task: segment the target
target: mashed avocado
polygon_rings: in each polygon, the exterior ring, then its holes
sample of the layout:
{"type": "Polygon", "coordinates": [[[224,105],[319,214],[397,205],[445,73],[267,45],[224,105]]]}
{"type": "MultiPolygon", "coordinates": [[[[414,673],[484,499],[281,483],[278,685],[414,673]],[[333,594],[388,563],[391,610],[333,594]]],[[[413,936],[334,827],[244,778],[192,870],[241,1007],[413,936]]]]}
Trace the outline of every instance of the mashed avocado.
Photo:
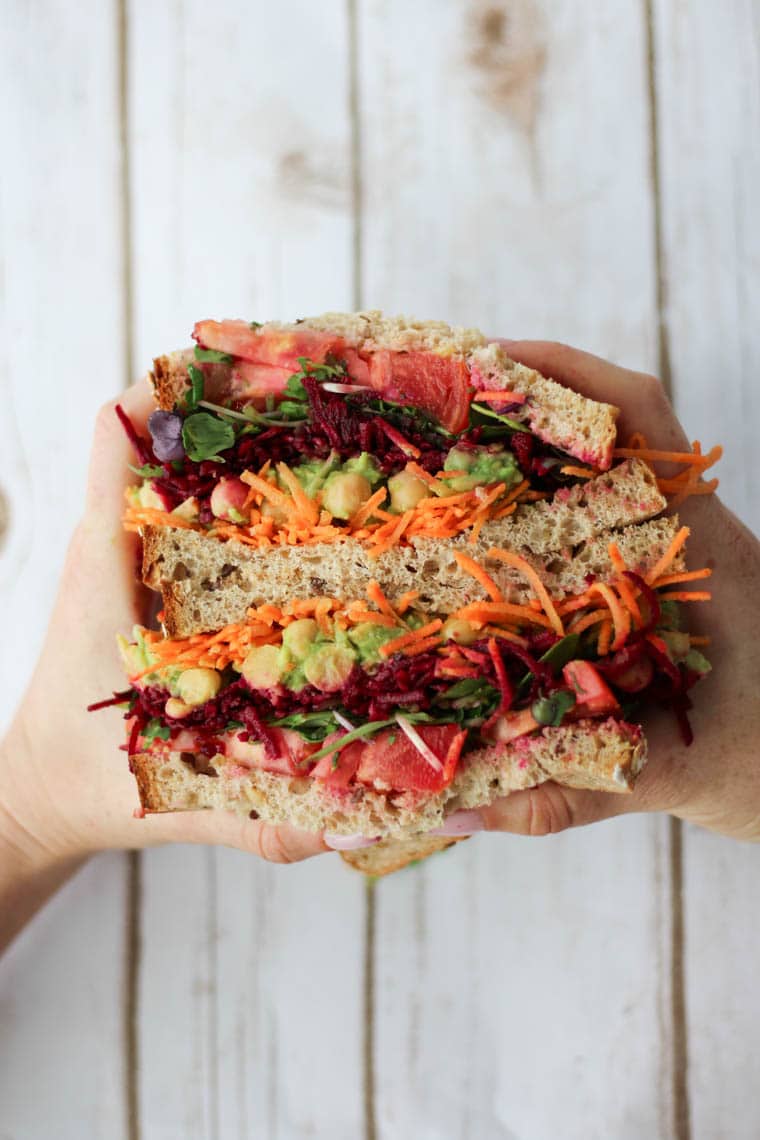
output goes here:
{"type": "Polygon", "coordinates": [[[522,481],[522,474],[512,453],[501,446],[479,448],[454,448],[448,454],[444,463],[444,471],[462,472],[445,480],[453,492],[464,492],[480,485],[503,483],[509,488],[522,481]]]}
{"type": "Polygon", "coordinates": [[[373,623],[367,622],[356,625],[347,633],[351,643],[355,648],[361,664],[370,664],[377,663],[380,659],[379,648],[388,641],[397,637],[404,631],[399,628],[390,628],[373,623]]]}
{"type": "MultiPolygon", "coordinates": [[[[326,459],[308,460],[292,468],[305,492],[310,498],[314,498],[323,487],[329,475],[351,473],[363,476],[373,486],[381,480],[382,475],[370,454],[363,451],[359,456],[350,458],[341,464],[337,455],[332,454],[326,459]]],[[[278,483],[283,491],[288,489],[278,478],[278,483]]]]}

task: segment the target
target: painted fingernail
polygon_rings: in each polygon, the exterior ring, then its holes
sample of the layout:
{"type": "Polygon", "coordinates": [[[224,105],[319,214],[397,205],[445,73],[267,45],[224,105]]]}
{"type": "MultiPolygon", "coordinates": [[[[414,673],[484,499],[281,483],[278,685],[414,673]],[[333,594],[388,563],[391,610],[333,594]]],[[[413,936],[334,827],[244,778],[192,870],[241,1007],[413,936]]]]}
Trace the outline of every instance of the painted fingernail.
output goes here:
{"type": "Polygon", "coordinates": [[[430,834],[444,836],[457,836],[468,835],[484,829],[485,824],[482,814],[475,810],[463,810],[454,813],[447,818],[442,826],[433,830],[430,834]]]}
{"type": "Polygon", "coordinates": [[[323,837],[326,845],[332,849],[340,851],[356,850],[373,846],[380,841],[379,837],[367,837],[359,835],[335,835],[326,833],[323,837]]]}

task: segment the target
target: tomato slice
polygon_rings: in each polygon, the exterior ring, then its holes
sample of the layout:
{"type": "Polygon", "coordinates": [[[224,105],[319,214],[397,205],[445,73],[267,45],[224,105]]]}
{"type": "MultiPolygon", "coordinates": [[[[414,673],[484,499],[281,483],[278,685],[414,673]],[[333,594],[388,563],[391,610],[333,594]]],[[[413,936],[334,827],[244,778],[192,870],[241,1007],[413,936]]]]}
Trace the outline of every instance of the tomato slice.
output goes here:
{"type": "Polygon", "coordinates": [[[230,394],[233,399],[246,400],[271,394],[279,394],[283,392],[294,369],[265,365],[239,360],[232,368],[230,394]]]}
{"type": "Polygon", "coordinates": [[[457,432],[464,430],[468,423],[470,399],[470,374],[464,361],[424,351],[396,352],[381,350],[372,354],[370,361],[369,384],[390,400],[419,407],[441,423],[448,431],[457,432]]]}
{"type": "Polygon", "coordinates": [[[227,353],[257,364],[290,369],[289,375],[300,370],[299,357],[305,357],[318,364],[323,363],[329,353],[339,353],[345,344],[341,337],[305,327],[294,330],[264,330],[252,329],[248,323],[242,320],[228,320],[220,321],[206,320],[195,323],[193,338],[204,347],[227,353]]]}
{"type": "Polygon", "coordinates": [[[610,688],[592,663],[582,660],[569,662],[563,669],[563,677],[576,695],[575,711],[582,714],[586,713],[594,716],[607,714],[620,708],[618,702],[610,688]]]}
{"type": "Polygon", "coordinates": [[[357,780],[363,784],[376,786],[383,790],[437,792],[449,785],[454,776],[467,733],[456,725],[434,726],[417,726],[417,730],[425,743],[441,761],[443,768],[441,772],[432,766],[400,729],[387,729],[364,745],[356,774],[357,780]]]}
{"type": "Polygon", "coordinates": [[[363,741],[358,740],[348,745],[337,754],[337,760],[334,764],[334,754],[325,756],[320,759],[310,774],[314,778],[319,780],[325,787],[334,788],[347,788],[356,774],[365,745],[363,741]]]}
{"type": "Polygon", "coordinates": [[[304,768],[298,766],[316,746],[308,742],[297,733],[287,729],[271,728],[270,732],[278,752],[276,757],[268,756],[263,744],[257,741],[242,742],[235,734],[227,740],[226,752],[229,757],[248,767],[258,768],[272,773],[284,775],[304,775],[304,768]]]}
{"type": "Polygon", "coordinates": [[[532,732],[540,726],[534,717],[530,709],[525,709],[520,711],[503,714],[497,718],[489,735],[494,737],[499,743],[506,743],[532,732]]]}

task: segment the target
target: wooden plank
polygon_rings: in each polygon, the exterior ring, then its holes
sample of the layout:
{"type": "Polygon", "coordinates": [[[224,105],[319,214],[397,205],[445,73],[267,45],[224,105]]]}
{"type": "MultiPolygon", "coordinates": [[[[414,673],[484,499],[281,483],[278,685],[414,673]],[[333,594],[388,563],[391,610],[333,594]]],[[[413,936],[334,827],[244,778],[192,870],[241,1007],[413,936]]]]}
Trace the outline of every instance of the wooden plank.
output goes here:
{"type": "MultiPolygon", "coordinates": [[[[135,361],[143,369],[152,355],[187,343],[194,320],[207,316],[294,317],[350,304],[352,266],[346,25],[344,4],[258,6],[227,4],[209,20],[207,6],[195,0],[177,9],[137,2],[130,6],[130,111],[134,217],[135,361]]],[[[357,1136],[362,1127],[361,1052],[363,894],[361,882],[332,857],[298,868],[269,867],[238,853],[187,848],[148,853],[144,858],[143,951],[140,964],[140,1119],[142,1140],[178,1134],[189,1137],[326,1135],[357,1136]]]]}
{"type": "MultiPolygon", "coordinates": [[[[4,650],[0,658],[0,723],[4,728],[25,685],[41,643],[68,539],[82,506],[90,437],[97,407],[121,387],[123,356],[119,179],[118,104],[113,68],[117,53],[117,24],[111,7],[89,2],[77,7],[52,2],[3,8],[0,36],[0,121],[4,143],[0,317],[3,352],[0,364],[0,495],[7,503],[8,527],[0,552],[4,650]]],[[[95,860],[29,925],[0,964],[0,1100],[3,1135],[29,1137],[127,1136],[123,1072],[123,972],[125,860],[113,853],[95,860]],[[40,1096],[41,1089],[58,1090],[55,1097],[40,1096]]]]}
{"type": "MultiPolygon", "coordinates": [[[[760,227],[756,207],[760,165],[760,63],[757,4],[734,0],[718,10],[709,5],[675,6],[657,1],[655,18],[665,281],[674,388],[677,405],[690,433],[708,444],[722,440],[727,450],[719,469],[722,497],[756,532],[760,532],[760,511],[756,491],[756,432],[760,417],[760,394],[755,377],[760,357],[757,297],[760,286],[760,227]]],[[[758,1073],[754,1047],[760,1003],[748,949],[758,940],[757,850],[690,828],[684,829],[685,939],[688,1086],[691,1097],[691,1137],[755,1137],[760,1129],[760,1109],[752,1092],[758,1073]]]]}
{"type": "MultiPolygon", "coordinates": [[[[645,30],[642,7],[631,0],[610,10],[579,4],[372,4],[359,8],[359,63],[364,195],[363,303],[480,325],[493,334],[559,336],[640,367],[655,367],[655,283],[646,107],[645,30]]],[[[379,1137],[459,1135],[671,1136],[669,942],[666,820],[632,818],[546,841],[485,837],[378,887],[374,1055],[379,1137]]]]}

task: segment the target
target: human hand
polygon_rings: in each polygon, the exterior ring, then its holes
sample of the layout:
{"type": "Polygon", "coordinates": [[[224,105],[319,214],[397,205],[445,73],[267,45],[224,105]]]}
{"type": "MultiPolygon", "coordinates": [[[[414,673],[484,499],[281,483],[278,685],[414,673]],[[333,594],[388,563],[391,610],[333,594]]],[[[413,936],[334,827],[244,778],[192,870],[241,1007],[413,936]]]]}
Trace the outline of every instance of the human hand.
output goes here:
{"type": "MultiPolygon", "coordinates": [[[[124,723],[116,709],[87,714],[86,706],[124,687],[115,644],[116,631],[128,633],[136,622],[145,623],[150,611],[150,595],[136,583],[137,540],[120,527],[125,487],[132,479],[128,466],[134,456],[114,411],[116,400],[99,412],[92,451],[85,514],[70,544],[49,629],[37,667],[0,753],[0,913],[9,911],[3,891],[12,891],[16,908],[29,909],[18,893],[19,875],[27,882],[50,881],[52,890],[82,859],[103,848],[137,848],[169,842],[205,843],[237,847],[274,861],[292,862],[326,850],[322,837],[286,826],[279,827],[224,812],[189,812],[134,818],[139,796],[124,753],[124,723]]],[[[154,405],[146,380],[125,391],[119,403],[141,428],[154,405]]]]}
{"type": "MultiPolygon", "coordinates": [[[[483,829],[507,831],[527,835],[544,835],[629,812],[662,811],[737,839],[760,841],[760,782],[759,777],[760,705],[756,680],[760,663],[760,612],[746,601],[754,597],[760,577],[760,543],[715,495],[691,497],[678,512],[692,531],[687,553],[691,566],[712,568],[712,601],[702,613],[699,606],[689,607],[690,632],[711,636],[707,654],[714,669],[694,690],[694,708],[689,714],[695,736],[691,747],[683,745],[673,712],[647,708],[643,718],[650,758],[632,793],[620,794],[575,790],[549,782],[532,789],[515,793],[482,810],[451,815],[442,832],[459,835],[483,829]]],[[[622,368],[589,354],[558,343],[533,341],[505,342],[506,351],[515,359],[587,395],[620,407],[619,438],[624,440],[634,431],[642,431],[651,447],[667,450],[688,450],[688,440],[657,378],[622,368]]]]}

